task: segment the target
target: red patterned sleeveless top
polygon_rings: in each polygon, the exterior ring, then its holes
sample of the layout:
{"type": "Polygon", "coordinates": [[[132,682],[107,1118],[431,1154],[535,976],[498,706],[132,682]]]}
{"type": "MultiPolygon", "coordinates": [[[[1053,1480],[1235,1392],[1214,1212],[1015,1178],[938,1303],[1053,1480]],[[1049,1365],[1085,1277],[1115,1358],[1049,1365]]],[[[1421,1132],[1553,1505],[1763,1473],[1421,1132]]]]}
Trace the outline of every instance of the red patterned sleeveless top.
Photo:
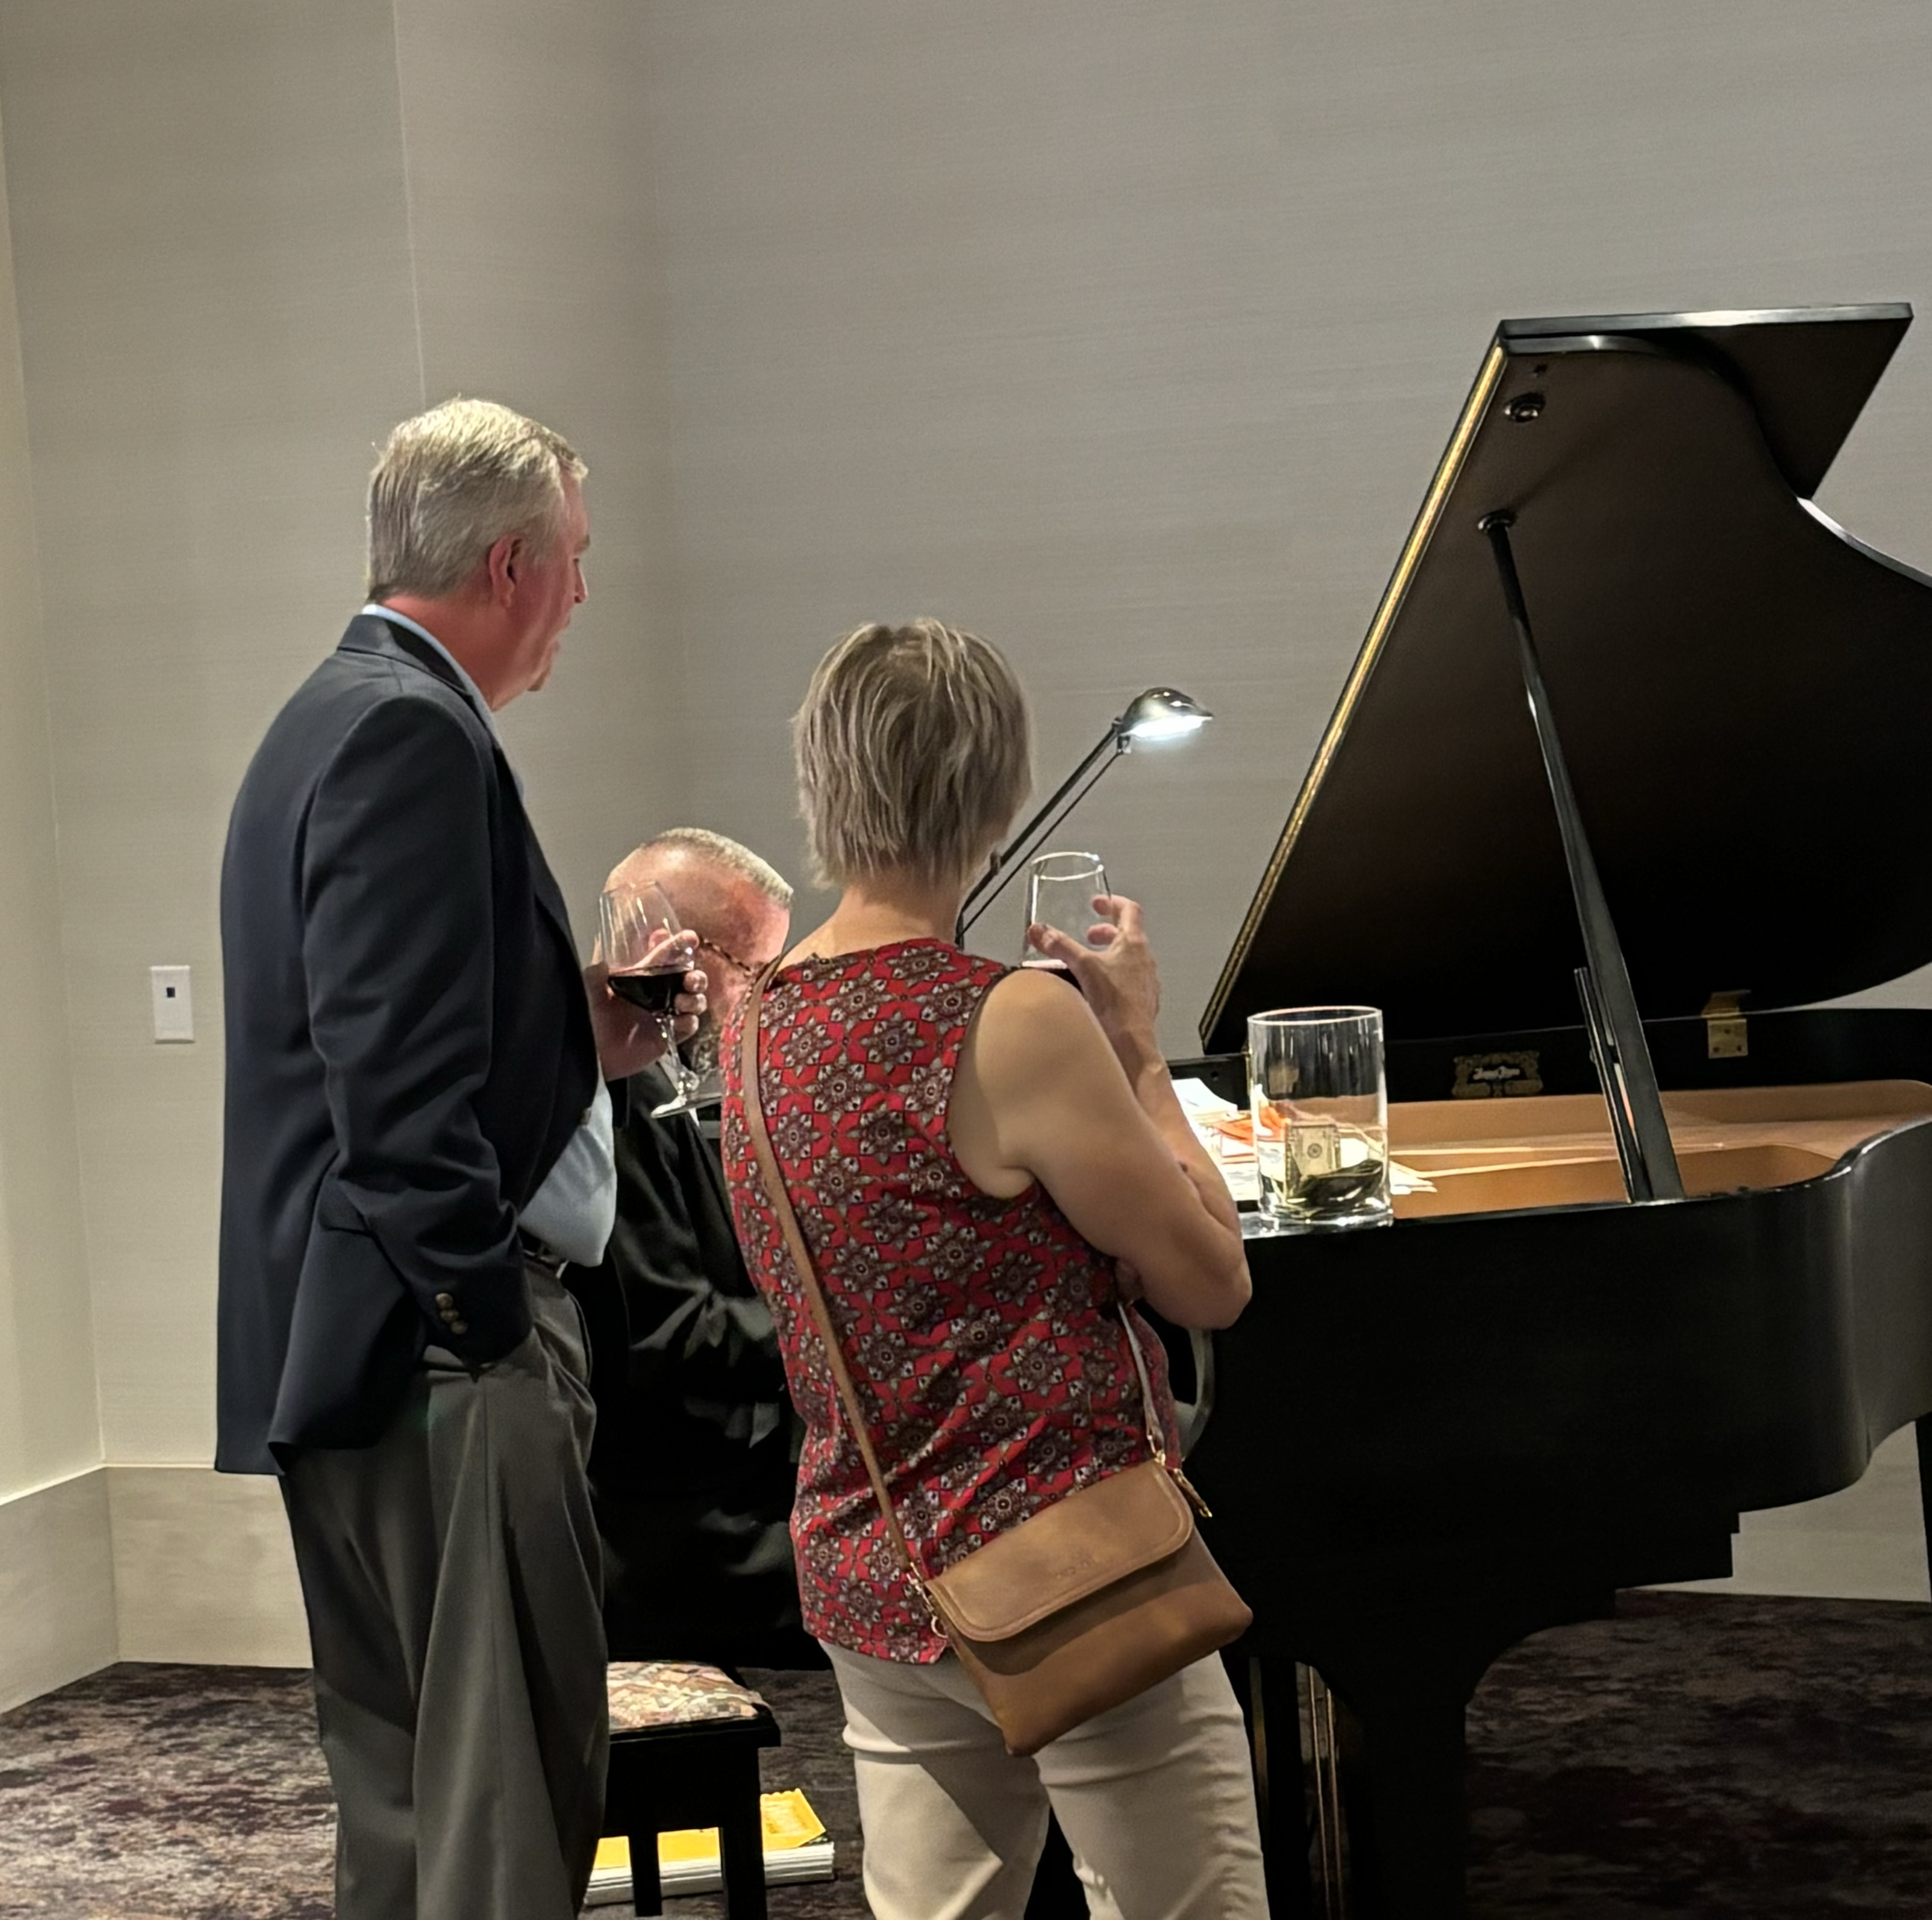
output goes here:
{"type": "MultiPolygon", "coordinates": [[[[904,1532],[928,1576],[1067,1494],[1145,1459],[1148,1452],[1140,1383],[1118,1312],[1114,1262],[1084,1242],[1037,1182],[1010,1200],[987,1195],[961,1169],[946,1137],[946,1113],[960,1050],[979,1004],[1006,969],[922,938],[787,966],[768,986],[761,1021],[760,1098],[775,1155],[820,1279],[904,1532]]],[[[887,1533],[749,1146],[740,1094],[738,1035],[727,1035],[722,1141],[737,1230],[751,1274],[771,1304],[792,1397],[807,1427],[792,1524],[806,1628],[823,1641],[877,1657],[925,1663],[944,1652],[887,1533]]],[[[1178,1456],[1162,1350],[1150,1330],[1136,1324],[1172,1452],[1178,1456]]]]}

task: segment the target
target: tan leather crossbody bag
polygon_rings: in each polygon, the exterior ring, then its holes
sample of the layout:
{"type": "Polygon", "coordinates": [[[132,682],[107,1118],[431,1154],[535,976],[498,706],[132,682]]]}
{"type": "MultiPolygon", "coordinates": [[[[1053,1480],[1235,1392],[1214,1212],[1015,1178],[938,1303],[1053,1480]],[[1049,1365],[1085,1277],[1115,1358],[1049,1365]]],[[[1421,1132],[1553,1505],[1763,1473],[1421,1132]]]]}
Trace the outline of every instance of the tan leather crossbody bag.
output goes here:
{"type": "Polygon", "coordinates": [[[1058,1501],[929,1578],[921,1568],[899,1525],[813,1262],[773,1155],[761,1107],[758,1066],[759,1017],[770,970],[754,984],[746,1011],[741,1054],[744,1115],[755,1159],[836,1384],[840,1401],[891,1537],[932,1620],[986,1701],[1012,1753],[1028,1754],[1238,1638],[1252,1615],[1217,1566],[1196,1530],[1191,1492],[1167,1461],[1161,1423],[1139,1343],[1123,1309],[1123,1327],[1140,1381],[1150,1459],[1058,1501]]]}

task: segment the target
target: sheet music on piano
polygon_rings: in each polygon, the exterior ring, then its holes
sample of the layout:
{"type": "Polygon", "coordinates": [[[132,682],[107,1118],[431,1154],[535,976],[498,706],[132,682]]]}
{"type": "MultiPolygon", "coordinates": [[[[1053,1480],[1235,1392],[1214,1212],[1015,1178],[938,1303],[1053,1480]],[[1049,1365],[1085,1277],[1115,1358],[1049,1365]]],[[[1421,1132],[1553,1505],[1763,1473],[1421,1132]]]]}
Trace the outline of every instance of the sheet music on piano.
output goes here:
{"type": "MultiPolygon", "coordinates": [[[[1258,1212],[1262,1198],[1251,1115],[1248,1110],[1220,1095],[1198,1077],[1183,1076],[1174,1080],[1174,1088],[1196,1137],[1211,1156],[1238,1206],[1258,1212]]],[[[1393,1158],[1389,1164],[1390,1188],[1394,1194],[1434,1191],[1433,1182],[1417,1170],[1393,1158]]],[[[1244,1231],[1249,1238],[1288,1230],[1268,1219],[1244,1220],[1244,1231]]]]}

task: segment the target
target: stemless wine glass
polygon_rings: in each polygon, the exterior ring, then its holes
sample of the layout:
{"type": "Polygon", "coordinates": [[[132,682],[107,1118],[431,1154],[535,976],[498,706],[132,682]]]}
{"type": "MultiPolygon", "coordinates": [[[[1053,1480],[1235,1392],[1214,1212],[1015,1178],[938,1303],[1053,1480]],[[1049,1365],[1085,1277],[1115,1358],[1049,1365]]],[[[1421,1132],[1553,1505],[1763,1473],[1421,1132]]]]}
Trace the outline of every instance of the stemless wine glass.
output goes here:
{"type": "Polygon", "coordinates": [[[626,883],[605,890],[599,901],[600,944],[613,992],[656,1017],[668,1045],[665,1061],[676,1090],[673,1098],[652,1110],[653,1117],[689,1110],[699,1104],[700,1077],[685,1066],[674,1040],[675,1002],[693,962],[692,944],[688,938],[652,965],[652,957],[686,932],[668,895],[656,882],[626,883]]]}
{"type": "Polygon", "coordinates": [[[1071,981],[1072,977],[1065,963],[1046,955],[1032,945],[1028,930],[1036,923],[1056,928],[1084,945],[1091,946],[1090,930],[1101,921],[1093,906],[1095,896],[1109,891],[1103,865],[1098,855],[1087,852],[1060,852],[1038,856],[1029,864],[1026,925],[1022,932],[1021,965],[1050,970],[1071,981]]]}

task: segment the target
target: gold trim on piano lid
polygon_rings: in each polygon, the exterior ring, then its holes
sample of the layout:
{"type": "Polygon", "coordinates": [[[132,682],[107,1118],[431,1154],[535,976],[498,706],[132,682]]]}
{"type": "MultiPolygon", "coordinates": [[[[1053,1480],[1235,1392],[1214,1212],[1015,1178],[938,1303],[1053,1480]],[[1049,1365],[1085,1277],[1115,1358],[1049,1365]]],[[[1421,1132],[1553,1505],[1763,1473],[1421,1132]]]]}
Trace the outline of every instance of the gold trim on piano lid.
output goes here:
{"type": "Polygon", "coordinates": [[[1280,840],[1240,930],[1198,1027],[1204,1046],[1220,1020],[1240,967],[1322,779],[1346,733],[1361,690],[1396,616],[1509,356],[1499,341],[1492,342],[1384,593],[1280,840]]]}

